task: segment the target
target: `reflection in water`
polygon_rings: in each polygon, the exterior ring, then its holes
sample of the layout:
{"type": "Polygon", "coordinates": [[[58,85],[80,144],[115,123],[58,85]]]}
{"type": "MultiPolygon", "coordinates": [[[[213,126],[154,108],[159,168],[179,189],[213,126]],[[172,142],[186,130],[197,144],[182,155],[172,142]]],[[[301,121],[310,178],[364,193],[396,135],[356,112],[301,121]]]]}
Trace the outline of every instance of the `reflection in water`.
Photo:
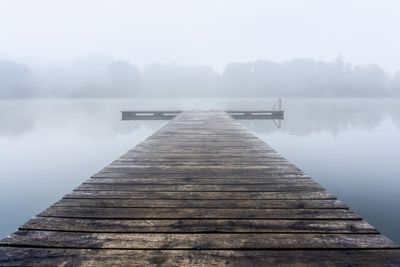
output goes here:
{"type": "Polygon", "coordinates": [[[277,129],[271,122],[249,121],[241,121],[258,136],[316,180],[342,200],[352,209],[376,227],[385,234],[400,244],[400,232],[398,228],[400,224],[400,209],[398,205],[400,201],[400,167],[398,163],[400,147],[400,100],[380,99],[376,100],[366,99],[328,99],[294,100],[285,100],[285,119],[282,123],[282,129],[277,129]]]}
{"type": "Polygon", "coordinates": [[[0,112],[0,136],[17,137],[23,134],[27,134],[43,127],[48,129],[59,130],[64,129],[68,131],[72,129],[82,136],[98,139],[105,139],[112,138],[119,134],[127,134],[132,132],[144,125],[151,130],[157,130],[160,124],[156,122],[123,124],[120,120],[120,109],[130,106],[130,101],[118,100],[23,100],[19,101],[1,101],[0,112]]]}
{"type": "MultiPolygon", "coordinates": [[[[0,160],[2,167],[0,182],[0,238],[11,232],[31,216],[39,212],[81,183],[94,173],[164,125],[168,121],[121,121],[121,110],[138,109],[216,109],[269,110],[277,99],[237,99],[143,99],[115,100],[111,99],[97,100],[34,100],[0,101],[0,160]]],[[[400,213],[396,203],[400,203],[400,167],[397,163],[400,149],[400,101],[391,99],[284,99],[283,106],[285,116],[280,129],[272,121],[254,120],[241,122],[283,155],[318,181],[385,234],[400,243],[400,234],[397,227],[400,223],[400,213]]]]}
{"type": "MultiPolygon", "coordinates": [[[[349,129],[372,129],[379,126],[385,120],[390,120],[400,128],[400,101],[391,99],[286,99],[284,102],[285,118],[280,131],[294,135],[306,135],[318,132],[328,132],[334,135],[338,134],[349,129]]],[[[265,133],[278,130],[272,124],[255,122],[245,124],[257,133],[265,133]]]]}
{"type": "MultiPolygon", "coordinates": [[[[119,111],[134,109],[176,109],[180,110],[207,109],[219,109],[268,110],[276,103],[276,99],[238,99],[234,98],[226,99],[182,99],[136,99],[122,100],[118,99],[96,100],[32,100],[0,101],[0,136],[11,136],[15,137],[34,130],[35,126],[44,124],[52,128],[68,128],[72,125],[80,134],[96,138],[110,138],[118,134],[133,132],[141,123],[121,124],[119,111]]],[[[329,132],[335,135],[350,128],[358,128],[371,129],[378,126],[382,121],[389,119],[398,127],[400,127],[400,107],[398,99],[336,99],[284,99],[283,106],[286,115],[280,131],[295,135],[305,135],[317,132],[329,132]]],[[[274,124],[255,122],[247,125],[257,132],[265,133],[277,130],[274,124]]],[[[152,127],[152,122],[143,122],[147,127],[152,127]]],[[[150,129],[156,129],[159,125],[155,123],[156,127],[150,129]]]]}
{"type": "Polygon", "coordinates": [[[0,238],[12,232],[30,217],[40,212],[88,178],[161,127],[165,122],[154,121],[150,122],[137,122],[125,123],[121,121],[119,111],[124,107],[129,106],[129,101],[100,100],[40,100],[28,101],[0,101],[0,159],[1,165],[0,188],[0,238]]]}

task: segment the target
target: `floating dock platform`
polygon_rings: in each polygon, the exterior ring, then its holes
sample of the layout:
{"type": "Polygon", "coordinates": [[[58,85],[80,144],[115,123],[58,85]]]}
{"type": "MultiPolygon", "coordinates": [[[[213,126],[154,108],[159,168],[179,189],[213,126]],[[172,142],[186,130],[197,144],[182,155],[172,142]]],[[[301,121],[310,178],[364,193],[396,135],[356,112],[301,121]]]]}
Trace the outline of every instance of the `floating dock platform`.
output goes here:
{"type": "MultiPolygon", "coordinates": [[[[239,110],[227,110],[225,112],[235,119],[251,120],[260,119],[264,120],[269,119],[284,120],[284,110],[261,110],[257,111],[239,110]]],[[[182,111],[153,111],[133,110],[128,111],[122,111],[122,120],[170,120],[177,116],[182,111]]]]}

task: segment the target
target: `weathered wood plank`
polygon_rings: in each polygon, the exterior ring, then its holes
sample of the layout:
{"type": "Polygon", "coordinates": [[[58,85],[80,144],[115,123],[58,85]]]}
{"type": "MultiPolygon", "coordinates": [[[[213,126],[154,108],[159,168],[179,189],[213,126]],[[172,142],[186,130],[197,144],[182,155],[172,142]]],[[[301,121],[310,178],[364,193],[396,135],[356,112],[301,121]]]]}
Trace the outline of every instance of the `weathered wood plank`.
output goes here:
{"type": "Polygon", "coordinates": [[[183,150],[186,152],[183,153],[190,154],[203,153],[208,152],[213,154],[216,153],[230,153],[234,152],[240,155],[244,155],[252,153],[256,153],[262,155],[268,155],[274,152],[273,150],[263,148],[259,147],[251,147],[247,146],[241,147],[230,147],[228,146],[224,147],[218,146],[220,147],[211,147],[207,145],[189,146],[191,145],[178,147],[179,146],[171,146],[167,147],[154,145],[155,146],[139,146],[133,151],[131,153],[135,152],[138,153],[148,153],[150,149],[155,153],[159,152],[161,153],[165,153],[169,152],[174,153],[178,153],[183,150]]]}
{"type": "Polygon", "coordinates": [[[172,192],[150,191],[138,191],[134,192],[128,191],[75,191],[67,195],[63,198],[95,198],[99,199],[106,198],[139,199],[175,199],[179,200],[202,199],[217,200],[232,199],[239,200],[276,199],[282,200],[287,199],[301,200],[302,199],[337,199],[334,195],[326,191],[311,191],[273,192],[182,192],[176,191],[172,192]]]}
{"type": "Polygon", "coordinates": [[[337,208],[342,209],[347,208],[344,203],[338,200],[256,200],[243,200],[239,201],[235,200],[184,200],[186,201],[178,200],[156,199],[62,199],[54,204],[54,206],[65,207],[105,207],[110,208],[114,207],[137,208],[217,208],[215,209],[224,208],[289,208],[293,209],[297,208],[308,209],[322,209],[326,208],[333,209],[337,208]]]}
{"type": "Polygon", "coordinates": [[[153,185],[139,184],[135,185],[129,184],[119,184],[115,183],[111,184],[87,184],[85,183],[76,188],[75,191],[83,190],[88,191],[92,190],[97,191],[190,191],[194,192],[213,191],[223,192],[232,191],[261,191],[265,192],[290,191],[315,191],[320,190],[323,188],[316,183],[306,183],[293,184],[240,184],[242,185],[230,184],[223,185],[215,184],[212,185],[200,184],[170,185],[166,184],[151,184],[153,185]]]}
{"type": "Polygon", "coordinates": [[[334,267],[353,266],[374,267],[381,266],[394,267],[400,265],[400,251],[396,250],[349,250],[343,251],[339,250],[323,251],[308,250],[288,251],[287,250],[279,251],[275,250],[271,251],[204,250],[123,250],[89,249],[57,249],[35,248],[22,248],[18,247],[4,248],[0,247],[0,266],[86,266],[90,267],[107,266],[126,266],[139,267],[146,266],[155,267],[206,266],[241,266],[245,267],[264,266],[268,267],[285,266],[301,266],[316,267],[327,266],[334,267]]]}
{"type": "Polygon", "coordinates": [[[400,266],[400,251],[396,250],[352,250],[340,251],[342,250],[320,251],[307,250],[289,251],[286,250],[280,251],[275,250],[271,251],[205,250],[128,250],[84,249],[52,249],[38,248],[0,247],[0,265],[5,266],[84,266],[92,267],[105,266],[125,266],[140,267],[144,266],[165,267],[192,266],[242,266],[246,267],[263,266],[269,267],[284,266],[303,266],[314,267],[329,266],[333,267],[354,266],[372,267],[383,266],[400,266]]]}
{"type": "Polygon", "coordinates": [[[22,230],[41,230],[87,232],[130,233],[160,233],[165,232],[170,233],[223,232],[235,232],[252,233],[259,232],[270,233],[274,232],[293,233],[358,233],[377,234],[377,230],[366,222],[361,220],[334,220],[330,221],[326,220],[259,220],[255,219],[227,220],[204,219],[200,220],[193,219],[177,220],[109,220],[86,219],[66,218],[37,217],[30,220],[19,228],[22,230]]]}
{"type": "Polygon", "coordinates": [[[158,173],[136,172],[132,173],[100,171],[91,177],[96,178],[102,178],[100,177],[109,178],[155,178],[159,179],[168,178],[186,178],[191,179],[195,178],[214,179],[262,179],[299,178],[310,178],[309,176],[302,173],[271,172],[267,173],[244,173],[240,171],[237,172],[225,173],[216,174],[218,173],[199,172],[187,173],[188,172],[168,173],[158,173]]]}
{"type": "Polygon", "coordinates": [[[57,248],[88,248],[131,249],[245,249],[335,249],[351,249],[380,248],[384,249],[393,248],[398,248],[396,244],[381,235],[373,234],[306,234],[260,233],[254,234],[248,233],[244,234],[232,233],[200,233],[182,234],[152,233],[148,234],[136,233],[93,233],[71,232],[43,231],[29,231],[21,230],[0,241],[0,245],[18,245],[57,248]]]}
{"type": "Polygon", "coordinates": [[[87,184],[146,184],[176,184],[174,185],[183,184],[197,184],[218,185],[237,184],[235,185],[257,184],[257,185],[276,184],[281,184],[285,185],[290,184],[299,184],[297,183],[306,184],[316,184],[312,179],[307,177],[299,178],[281,178],[277,179],[273,178],[247,178],[243,179],[239,178],[235,179],[217,178],[153,178],[114,178],[98,177],[94,177],[84,182],[87,184]]]}
{"type": "Polygon", "coordinates": [[[130,166],[131,165],[143,165],[155,164],[152,166],[157,166],[157,164],[164,165],[173,165],[179,163],[184,164],[182,165],[188,164],[186,165],[197,163],[195,164],[211,165],[222,164],[228,166],[232,165],[236,166],[240,165],[247,166],[252,166],[257,167],[260,169],[265,169],[267,164],[269,167],[280,168],[285,168],[290,169],[294,167],[296,168],[294,165],[285,160],[253,160],[249,159],[243,160],[237,159],[233,160],[227,159],[221,157],[218,159],[192,159],[190,160],[185,158],[174,160],[166,159],[156,159],[148,160],[144,159],[130,160],[125,159],[121,160],[117,160],[113,162],[113,166],[115,164],[130,166]]]}
{"type": "Polygon", "coordinates": [[[360,219],[360,217],[347,209],[274,209],[248,208],[242,209],[238,208],[232,209],[226,208],[222,209],[204,208],[114,208],[78,207],[61,207],[53,206],[39,214],[39,216],[48,217],[81,218],[108,219],[112,218],[119,219],[186,219],[194,218],[199,219],[247,219],[251,218],[264,219],[351,219],[360,219]]]}
{"type": "Polygon", "coordinates": [[[207,169],[212,168],[227,169],[240,169],[247,168],[252,169],[252,168],[256,169],[260,168],[269,170],[294,171],[298,171],[297,168],[289,164],[274,164],[264,165],[261,163],[256,164],[250,163],[226,163],[222,164],[217,162],[211,163],[186,162],[173,162],[166,163],[142,162],[136,162],[134,163],[126,163],[120,164],[116,163],[112,163],[108,165],[108,169],[124,169],[124,170],[132,168],[149,167],[156,165],[160,168],[171,169],[207,169]]]}
{"type": "Polygon", "coordinates": [[[100,172],[107,172],[116,173],[120,172],[127,173],[137,173],[160,174],[178,174],[197,175],[201,175],[220,176],[230,177],[231,176],[249,177],[253,177],[256,175],[288,175],[296,174],[301,175],[305,174],[301,171],[296,169],[280,169],[280,170],[268,168],[247,168],[249,169],[241,168],[214,168],[210,167],[206,168],[177,168],[155,167],[154,166],[150,167],[112,168],[106,167],[100,172]]]}
{"type": "Polygon", "coordinates": [[[216,154],[204,153],[195,153],[197,154],[189,153],[163,153],[161,152],[157,153],[149,152],[145,153],[141,153],[137,152],[137,153],[126,154],[120,157],[117,161],[127,162],[135,160],[156,161],[169,161],[184,160],[189,161],[196,160],[206,162],[210,161],[219,160],[223,162],[238,161],[268,162],[272,161],[287,162],[287,160],[277,155],[271,156],[263,154],[259,155],[250,154],[237,154],[233,155],[229,153],[220,153],[216,154]]]}

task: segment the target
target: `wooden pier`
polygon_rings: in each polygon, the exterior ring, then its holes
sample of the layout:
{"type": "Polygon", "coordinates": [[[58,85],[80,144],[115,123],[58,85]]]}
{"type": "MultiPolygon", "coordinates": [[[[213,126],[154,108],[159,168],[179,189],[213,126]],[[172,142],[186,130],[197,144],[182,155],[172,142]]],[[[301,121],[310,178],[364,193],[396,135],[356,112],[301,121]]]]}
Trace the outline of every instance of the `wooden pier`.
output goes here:
{"type": "Polygon", "coordinates": [[[375,229],[300,170],[280,155],[225,112],[182,112],[149,138],[116,160],[47,209],[21,226],[19,231],[0,241],[0,266],[173,266],[400,266],[400,250],[398,246],[375,229]]]}

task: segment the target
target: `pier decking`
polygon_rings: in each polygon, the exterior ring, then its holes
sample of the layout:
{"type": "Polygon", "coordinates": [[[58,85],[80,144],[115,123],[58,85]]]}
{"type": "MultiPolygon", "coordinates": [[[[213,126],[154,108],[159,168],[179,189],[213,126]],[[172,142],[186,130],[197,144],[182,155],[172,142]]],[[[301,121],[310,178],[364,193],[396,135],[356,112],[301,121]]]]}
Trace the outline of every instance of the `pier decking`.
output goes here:
{"type": "Polygon", "coordinates": [[[94,266],[327,266],[400,266],[400,251],[399,247],[350,210],[341,202],[226,113],[214,112],[182,112],[149,138],[116,160],[47,209],[21,226],[19,231],[0,241],[0,266],[26,265],[31,266],[77,265],[94,266]]]}

